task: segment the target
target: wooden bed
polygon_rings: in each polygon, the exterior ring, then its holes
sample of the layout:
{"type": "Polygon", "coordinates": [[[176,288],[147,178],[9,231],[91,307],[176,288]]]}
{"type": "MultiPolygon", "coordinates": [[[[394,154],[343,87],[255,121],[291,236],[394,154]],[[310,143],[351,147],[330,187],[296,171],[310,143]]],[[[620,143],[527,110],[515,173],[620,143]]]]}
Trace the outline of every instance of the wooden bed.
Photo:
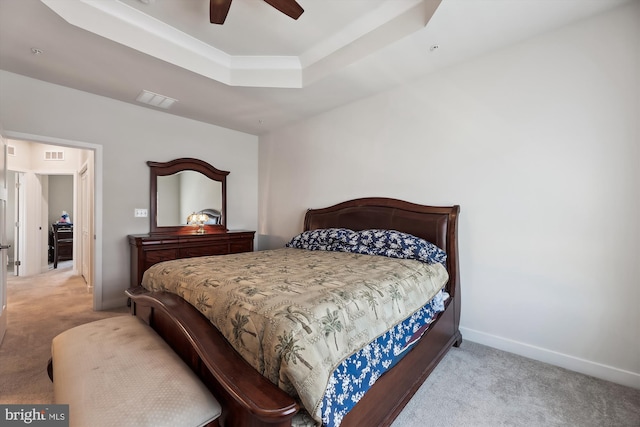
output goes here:
{"type": "MultiPolygon", "coordinates": [[[[424,335],[396,366],[382,376],[347,415],[340,425],[349,427],[390,425],[420,386],[452,346],[459,346],[462,340],[459,330],[460,308],[460,293],[457,236],[457,219],[460,206],[437,207],[421,205],[390,198],[362,198],[348,201],[322,209],[309,209],[304,218],[304,230],[341,227],[358,231],[372,228],[396,230],[412,234],[432,242],[446,251],[449,280],[445,288],[450,296],[444,312],[440,313],[424,335]]],[[[128,290],[127,294],[131,299],[132,313],[149,323],[193,369],[221,403],[223,411],[220,421],[224,427],[290,426],[292,417],[300,410],[296,401],[265,378],[245,362],[210,322],[191,305],[176,295],[164,292],[150,292],[140,286],[128,290]]]]}

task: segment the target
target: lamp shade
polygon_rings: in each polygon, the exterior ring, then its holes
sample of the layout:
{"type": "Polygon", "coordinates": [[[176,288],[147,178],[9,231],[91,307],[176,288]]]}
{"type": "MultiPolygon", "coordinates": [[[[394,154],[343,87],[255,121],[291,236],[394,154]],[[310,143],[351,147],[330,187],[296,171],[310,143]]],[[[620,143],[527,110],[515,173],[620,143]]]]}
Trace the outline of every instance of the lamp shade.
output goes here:
{"type": "Polygon", "coordinates": [[[203,213],[197,213],[195,212],[188,216],[187,221],[188,224],[194,224],[198,225],[198,230],[195,232],[199,234],[203,234],[205,233],[204,224],[208,222],[209,220],[209,216],[203,213]]]}

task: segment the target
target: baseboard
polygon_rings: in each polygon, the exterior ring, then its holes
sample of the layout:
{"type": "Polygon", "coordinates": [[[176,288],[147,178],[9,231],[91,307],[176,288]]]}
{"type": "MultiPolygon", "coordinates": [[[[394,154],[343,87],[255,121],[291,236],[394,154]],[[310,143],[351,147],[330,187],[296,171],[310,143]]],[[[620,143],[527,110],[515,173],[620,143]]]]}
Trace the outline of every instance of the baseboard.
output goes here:
{"type": "Polygon", "coordinates": [[[127,306],[128,298],[125,296],[116,298],[102,301],[102,307],[98,309],[101,311],[119,310],[127,306]]]}
{"type": "Polygon", "coordinates": [[[640,389],[640,374],[591,361],[564,354],[543,348],[497,336],[464,327],[460,327],[463,339],[505,351],[577,372],[633,388],[640,389]]]}

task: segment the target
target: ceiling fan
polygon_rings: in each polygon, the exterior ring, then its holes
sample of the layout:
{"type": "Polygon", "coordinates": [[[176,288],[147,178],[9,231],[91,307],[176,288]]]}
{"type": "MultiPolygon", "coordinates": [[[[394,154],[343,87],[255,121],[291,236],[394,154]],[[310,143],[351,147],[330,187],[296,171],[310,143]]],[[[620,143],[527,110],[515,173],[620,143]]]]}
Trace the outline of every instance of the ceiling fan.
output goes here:
{"type": "MultiPolygon", "coordinates": [[[[300,15],[305,11],[295,0],[263,0],[276,9],[294,19],[298,19],[300,15]]],[[[232,0],[210,0],[210,22],[214,24],[223,24],[225,20],[232,2],[232,0]]]]}

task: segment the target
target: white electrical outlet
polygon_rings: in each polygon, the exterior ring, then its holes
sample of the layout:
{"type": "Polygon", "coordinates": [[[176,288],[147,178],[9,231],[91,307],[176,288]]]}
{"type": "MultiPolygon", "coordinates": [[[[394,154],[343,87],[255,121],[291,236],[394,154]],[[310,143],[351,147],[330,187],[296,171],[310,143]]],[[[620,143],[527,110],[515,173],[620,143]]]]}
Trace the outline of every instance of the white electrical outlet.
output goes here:
{"type": "Polygon", "coordinates": [[[135,208],[134,211],[134,217],[146,217],[148,216],[148,212],[147,209],[137,208],[135,208]]]}

